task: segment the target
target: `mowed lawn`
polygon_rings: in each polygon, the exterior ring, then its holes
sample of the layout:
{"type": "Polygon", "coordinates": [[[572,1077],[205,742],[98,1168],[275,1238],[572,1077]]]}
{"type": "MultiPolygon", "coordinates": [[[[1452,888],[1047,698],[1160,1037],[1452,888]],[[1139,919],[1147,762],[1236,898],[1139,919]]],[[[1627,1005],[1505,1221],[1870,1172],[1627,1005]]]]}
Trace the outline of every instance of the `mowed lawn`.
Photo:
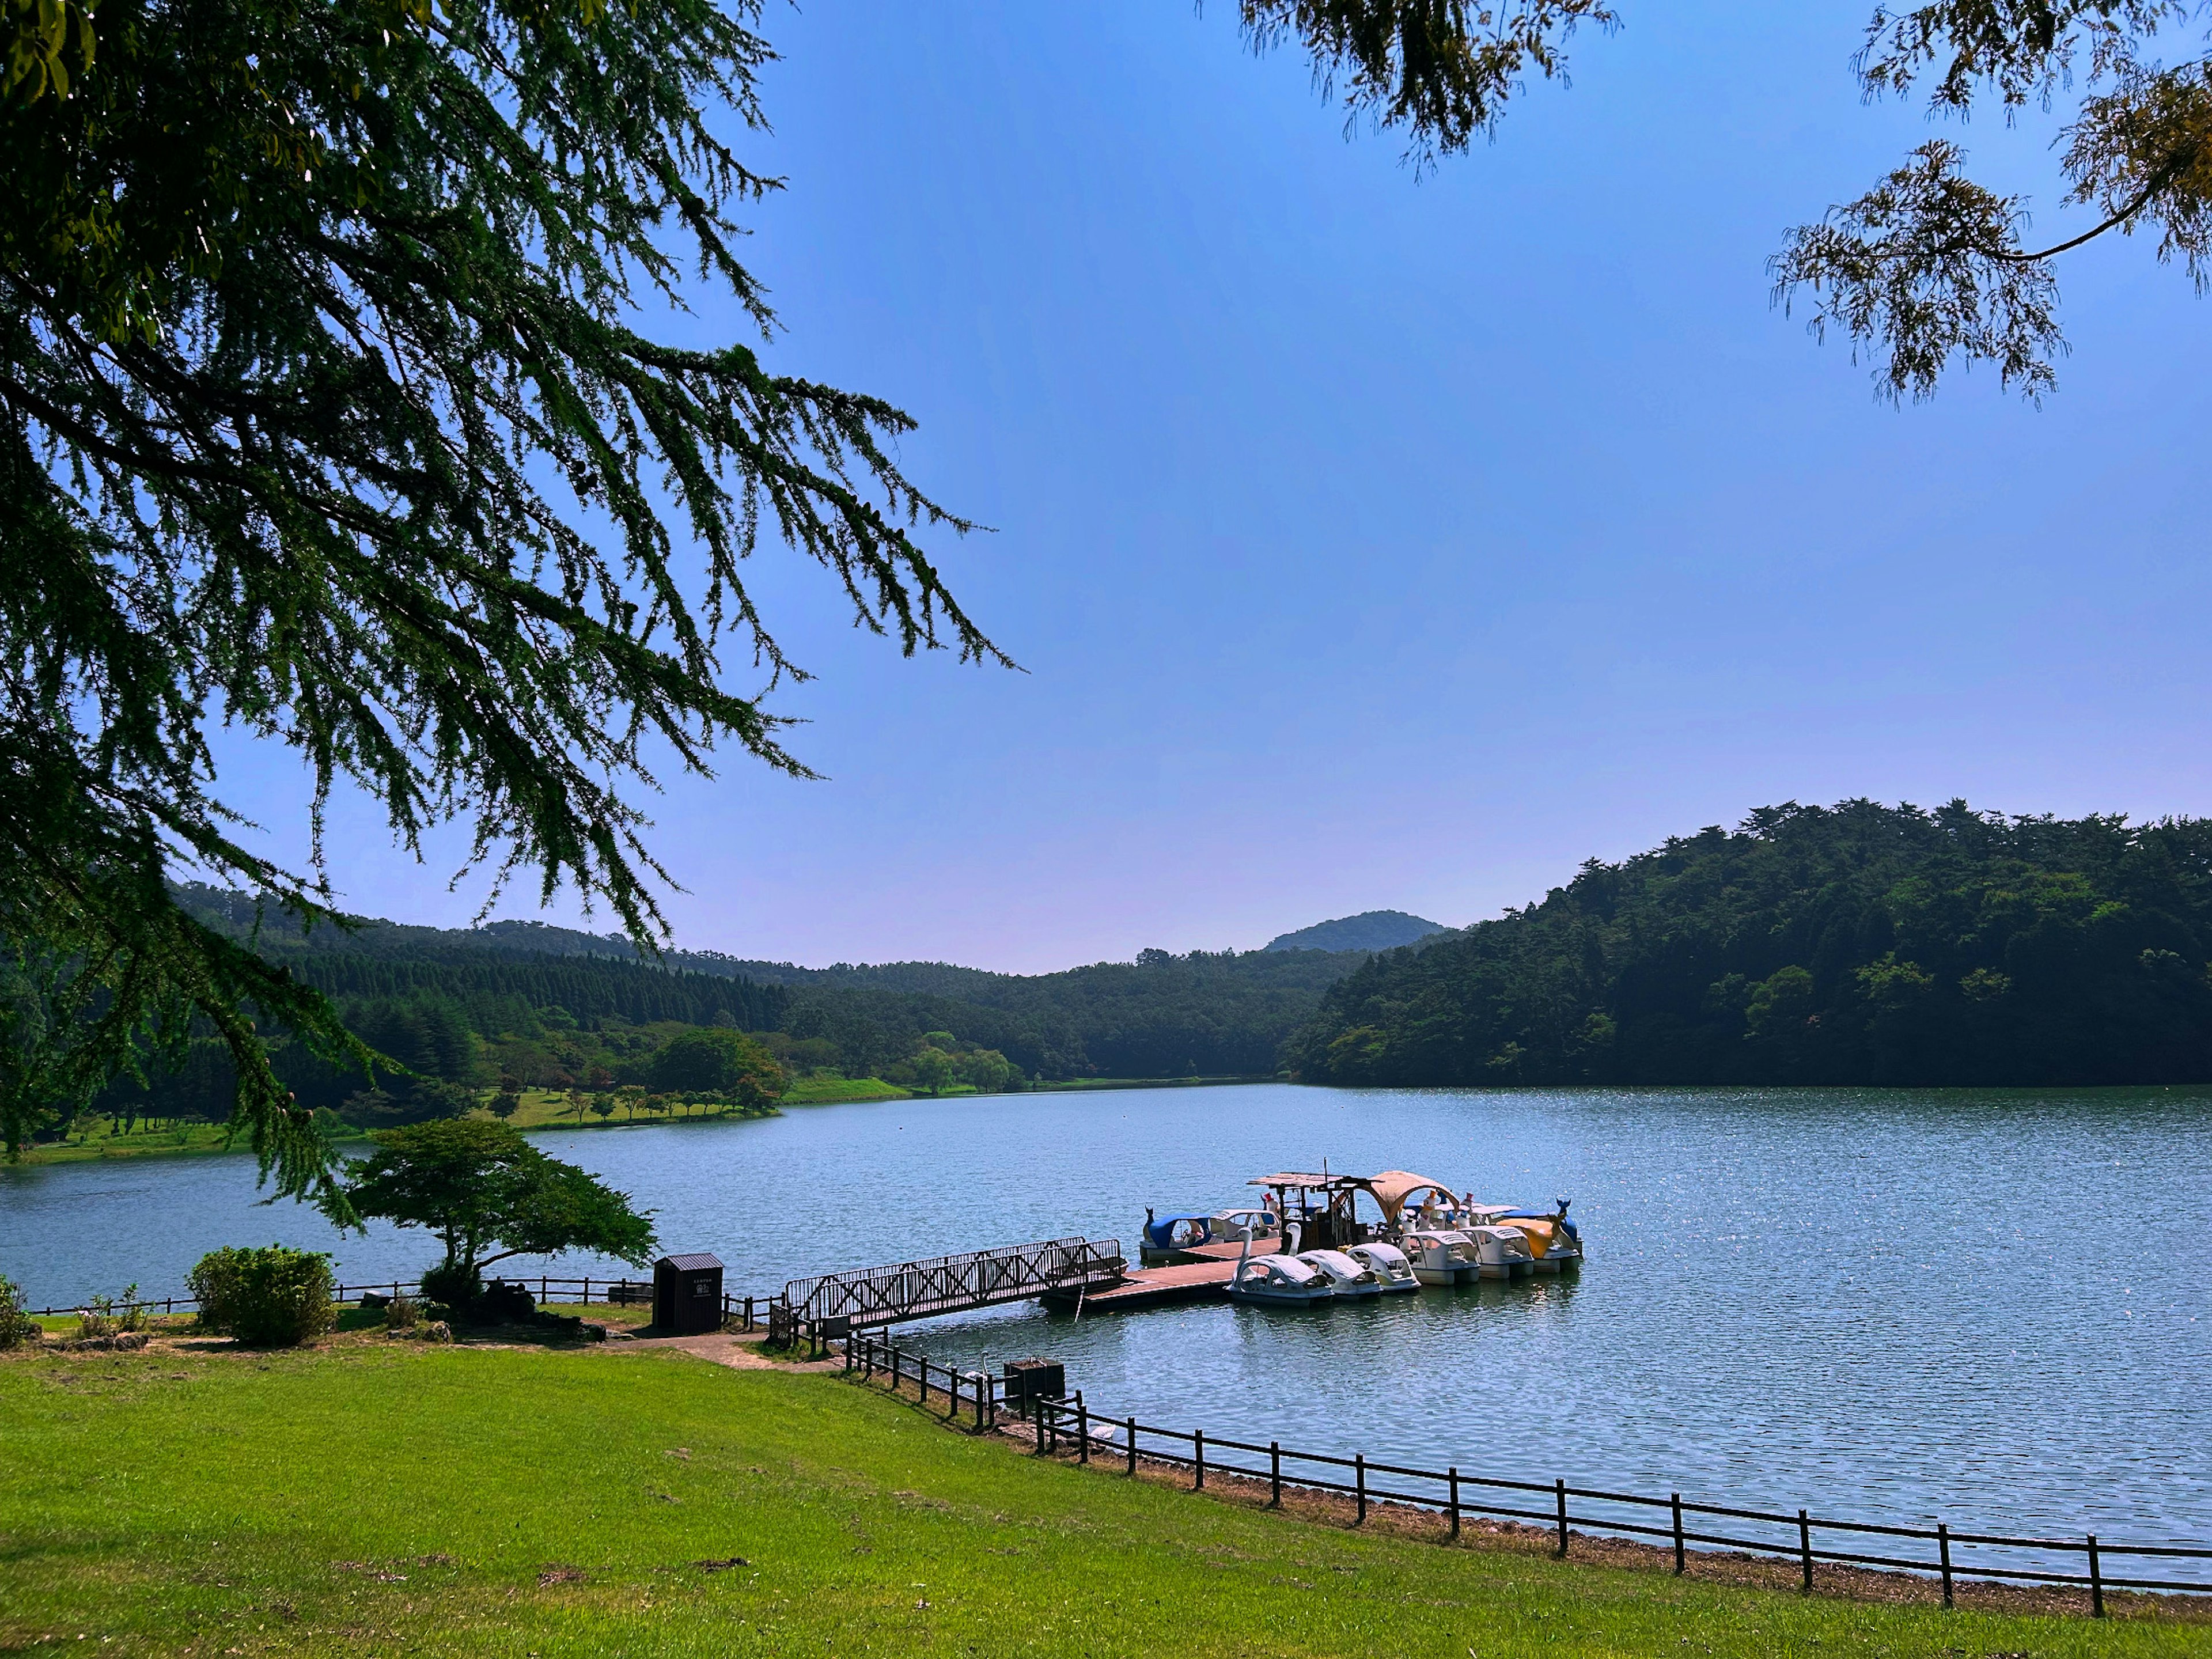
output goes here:
{"type": "Polygon", "coordinates": [[[536,1656],[835,1654],[1299,1656],[1776,1655],[2133,1655],[2212,1652],[2212,1629],[2160,1622],[2002,1617],[1750,1590],[1346,1532],[1024,1456],[1003,1443],[973,1441],[834,1375],[731,1370],[667,1351],[508,1352],[368,1342],[301,1354],[161,1353],[0,1360],[0,1650],[121,1654],[399,1653],[536,1656]]]}

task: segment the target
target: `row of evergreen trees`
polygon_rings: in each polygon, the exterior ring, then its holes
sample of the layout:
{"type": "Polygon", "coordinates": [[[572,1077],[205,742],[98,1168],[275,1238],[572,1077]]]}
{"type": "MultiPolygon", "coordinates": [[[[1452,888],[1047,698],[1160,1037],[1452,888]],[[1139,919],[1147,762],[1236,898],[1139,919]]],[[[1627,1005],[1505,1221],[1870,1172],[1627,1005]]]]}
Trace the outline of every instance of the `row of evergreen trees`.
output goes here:
{"type": "Polygon", "coordinates": [[[1594,861],[1539,902],[1435,942],[1379,956],[1336,985],[1286,1052],[1297,1076],[1320,1082],[1398,1084],[1595,1081],[1698,1084],[2051,1085],[2212,1082],[2212,822],[2181,819],[2136,827],[2119,817],[2006,817],[1954,802],[1933,811],[1854,799],[1829,809],[1788,805],[1754,811],[1734,834],[1714,827],[1615,865],[1594,861]]]}

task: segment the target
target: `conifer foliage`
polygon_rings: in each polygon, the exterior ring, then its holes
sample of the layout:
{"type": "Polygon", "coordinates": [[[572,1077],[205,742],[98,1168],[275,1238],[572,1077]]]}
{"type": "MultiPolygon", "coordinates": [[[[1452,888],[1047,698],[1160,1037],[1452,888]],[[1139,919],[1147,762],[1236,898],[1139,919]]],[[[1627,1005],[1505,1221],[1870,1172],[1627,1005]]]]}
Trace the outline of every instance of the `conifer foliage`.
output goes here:
{"type": "Polygon", "coordinates": [[[1594,860],[1540,902],[1451,935],[1374,957],[1327,993],[1320,1014],[1290,1045],[1290,1063],[1308,1081],[1419,1085],[1523,1083],[2013,1085],[2212,1082],[2212,820],[2179,820],[2136,826],[2112,816],[2068,820],[1977,812],[1960,800],[1933,811],[1856,800],[1826,808],[1788,805],[1754,811],[1733,834],[1715,826],[1614,865],[1594,860]]]}
{"type": "Polygon", "coordinates": [[[721,746],[802,775],[758,691],[796,672],[751,603],[741,568],[761,535],[819,564],[861,624],[915,649],[999,655],[948,592],[915,533],[967,528],[912,486],[888,448],[909,419],[883,401],[770,371],[751,344],[677,347],[650,331],[693,282],[735,300],[765,341],[773,317],[734,251],[737,209],[773,188],[730,145],[761,123],[755,76],[771,54],[748,3],[514,0],[16,0],[0,23],[0,1129],[9,1147],[152,1043],[183,1044],[194,1016],[210,1023],[238,1062],[238,1119],[283,1191],[328,1190],[329,1152],[270,1072],[256,1016],[295,1030],[334,1059],[366,1059],[318,994],[177,907],[165,882],[179,865],[320,917],[328,886],[250,851],[216,791],[208,726],[221,721],[299,750],[320,802],[344,779],[382,801],[403,843],[447,817],[474,824],[476,859],[605,901],[641,940],[659,932],[653,863],[624,785],[647,785],[646,744],[702,773],[721,746]],[[752,693],[727,689],[720,657],[732,643],[751,659],[752,693]]]}

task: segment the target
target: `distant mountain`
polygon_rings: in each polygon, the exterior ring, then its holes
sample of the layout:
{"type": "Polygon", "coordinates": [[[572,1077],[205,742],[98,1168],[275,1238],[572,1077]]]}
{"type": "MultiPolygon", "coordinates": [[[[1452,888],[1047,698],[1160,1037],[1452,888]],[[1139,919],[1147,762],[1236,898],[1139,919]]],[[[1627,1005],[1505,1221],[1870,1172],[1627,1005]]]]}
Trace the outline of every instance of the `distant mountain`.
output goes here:
{"type": "Polygon", "coordinates": [[[356,1002],[453,1002],[467,1029],[495,1046],[516,1033],[558,1045],[561,1032],[670,1021],[707,1024],[725,1015],[744,1029],[829,1042],[849,1076],[861,1076],[911,1054],[926,1032],[939,1031],[1000,1053],[1034,1077],[1170,1077],[1272,1073],[1285,1038],[1315,1016],[1325,990],[1367,959],[1368,951],[1140,952],[1134,962],[1095,963],[1044,975],[1017,975],[927,961],[810,969],[707,951],[672,951],[643,963],[626,939],[532,921],[499,921],[473,929],[443,929],[368,919],[350,932],[320,927],[309,937],[282,910],[258,911],[250,897],[189,885],[178,896],[201,920],[291,964],[354,1015],[356,1002]]]}
{"type": "Polygon", "coordinates": [[[1449,931],[1439,924],[1398,910],[1378,910],[1327,921],[1276,937],[1263,948],[1267,951],[1380,951],[1409,945],[1426,937],[1449,931]]]}

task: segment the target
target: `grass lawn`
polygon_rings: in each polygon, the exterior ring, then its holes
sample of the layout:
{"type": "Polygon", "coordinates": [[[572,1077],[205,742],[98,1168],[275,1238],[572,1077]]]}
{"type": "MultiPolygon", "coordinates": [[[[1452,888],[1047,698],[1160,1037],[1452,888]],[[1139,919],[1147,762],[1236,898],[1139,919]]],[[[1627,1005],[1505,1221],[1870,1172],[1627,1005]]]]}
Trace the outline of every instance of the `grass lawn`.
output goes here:
{"type": "Polygon", "coordinates": [[[222,1124],[189,1121],[153,1130],[142,1125],[118,1134],[109,1120],[82,1121],[65,1140],[35,1144],[24,1148],[24,1163],[40,1164],[107,1159],[183,1155],[243,1150],[248,1143],[243,1134],[234,1138],[222,1124]]]}
{"type": "Polygon", "coordinates": [[[1814,1598],[1352,1533],[1025,1457],[1001,1441],[973,1441],[835,1375],[725,1369],[667,1350],[505,1351],[353,1341],[302,1355],[172,1352],[0,1359],[0,1650],[197,1655],[448,1653],[513,1656],[836,1654],[1291,1656],[1788,1655],[2160,1655],[2212,1652],[2212,1627],[2149,1621],[2019,1617],[1814,1598]]]}
{"type": "Polygon", "coordinates": [[[849,1079],[840,1077],[809,1076],[793,1079],[780,1103],[786,1105],[902,1099],[909,1097],[909,1091],[877,1078],[849,1079]]]}

